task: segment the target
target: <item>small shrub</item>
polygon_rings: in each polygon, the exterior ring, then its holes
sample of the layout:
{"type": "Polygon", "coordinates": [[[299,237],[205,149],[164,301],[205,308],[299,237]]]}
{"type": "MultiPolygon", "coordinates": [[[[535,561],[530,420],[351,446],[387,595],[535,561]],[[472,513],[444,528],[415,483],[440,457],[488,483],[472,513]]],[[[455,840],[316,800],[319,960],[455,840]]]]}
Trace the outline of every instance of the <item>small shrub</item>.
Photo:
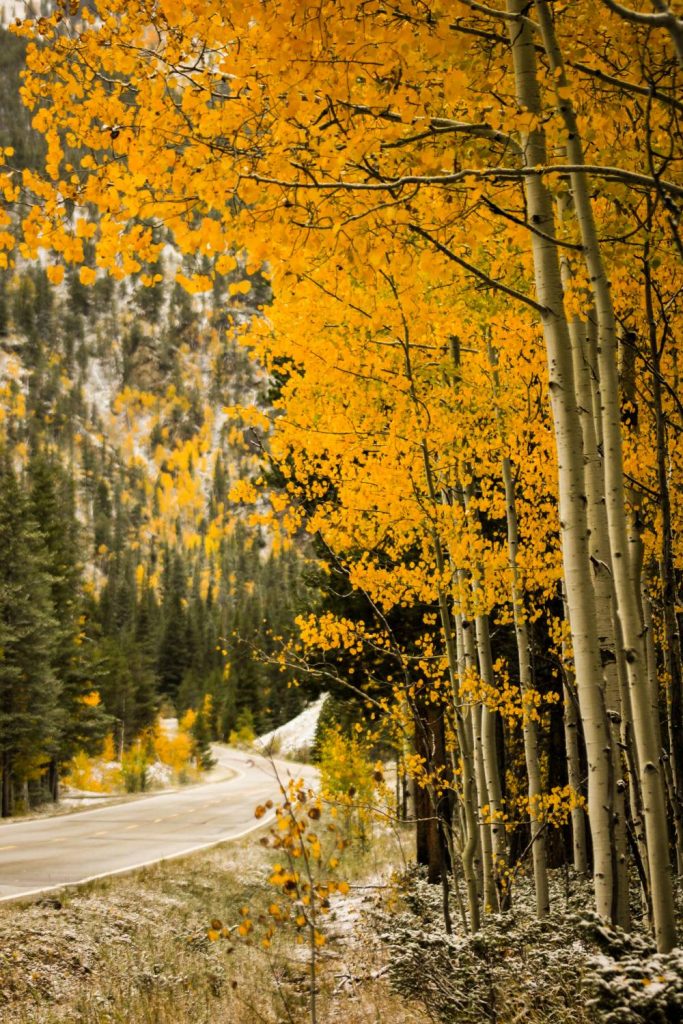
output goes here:
{"type": "Polygon", "coordinates": [[[229,733],[229,743],[234,746],[241,747],[250,747],[253,743],[256,737],[254,726],[253,715],[249,709],[243,709],[238,715],[235,724],[235,728],[229,733]]]}
{"type": "Polygon", "coordinates": [[[369,745],[362,738],[345,735],[339,726],[334,726],[323,733],[319,742],[319,762],[322,796],[327,800],[336,804],[344,813],[346,834],[364,843],[371,833],[374,814],[383,780],[382,765],[371,761],[369,745]]]}

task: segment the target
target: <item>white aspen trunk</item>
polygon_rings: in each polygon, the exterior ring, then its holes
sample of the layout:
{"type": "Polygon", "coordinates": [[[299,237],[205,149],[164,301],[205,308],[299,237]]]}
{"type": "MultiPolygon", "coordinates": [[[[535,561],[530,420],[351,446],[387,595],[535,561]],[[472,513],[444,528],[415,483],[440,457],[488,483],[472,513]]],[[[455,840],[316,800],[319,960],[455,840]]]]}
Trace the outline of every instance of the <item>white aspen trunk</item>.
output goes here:
{"type": "MultiPolygon", "coordinates": [[[[643,899],[646,906],[648,919],[652,926],[652,916],[650,877],[643,811],[643,803],[633,729],[633,717],[621,625],[615,608],[615,634],[617,638],[617,660],[622,696],[623,715],[622,728],[622,745],[625,752],[629,771],[629,794],[634,836],[642,866],[643,899]]],[[[646,674],[650,688],[650,668],[647,647],[648,642],[644,593],[642,586],[642,571],[644,552],[641,532],[637,524],[639,516],[640,500],[636,491],[631,491],[630,497],[632,508],[629,524],[629,557],[631,561],[631,574],[639,583],[638,601],[642,634],[644,638],[646,674]]],[[[658,745],[661,750],[661,736],[659,728],[658,688],[656,684],[651,710],[657,729],[658,745]]],[[[657,684],[656,661],[653,647],[655,682],[657,684]]],[[[653,641],[651,633],[648,640],[653,641]]]]}
{"type": "MultiPolygon", "coordinates": [[[[461,758],[463,803],[465,823],[465,833],[461,859],[467,892],[471,928],[473,932],[480,929],[480,917],[475,859],[477,844],[476,789],[472,749],[465,725],[458,679],[457,643],[453,628],[453,623],[447,595],[440,585],[437,592],[440,620],[446,651],[456,732],[461,758]]],[[[426,441],[422,441],[423,460],[427,490],[434,507],[439,506],[429,452],[426,441]]],[[[432,533],[436,564],[440,579],[444,578],[445,562],[443,548],[438,534],[435,529],[432,533]]]]}
{"type": "Polygon", "coordinates": [[[479,834],[481,853],[482,891],[484,908],[486,913],[496,913],[500,910],[494,874],[493,850],[490,827],[483,817],[482,808],[489,804],[483,754],[482,727],[482,704],[476,704],[472,709],[474,754],[475,754],[475,771],[478,799],[479,821],[480,821],[479,834]]]}
{"type": "MultiPolygon", "coordinates": [[[[502,461],[502,477],[505,491],[508,550],[508,562],[510,569],[510,583],[518,661],[520,684],[523,701],[522,729],[528,785],[529,810],[536,905],[538,917],[546,917],[550,910],[547,865],[545,827],[541,816],[542,786],[538,738],[538,724],[531,716],[532,703],[524,701],[524,697],[534,692],[528,627],[525,615],[518,566],[519,537],[515,488],[510,459],[506,456],[502,461]]],[[[489,361],[492,367],[494,387],[498,392],[497,354],[489,344],[488,349],[489,361]]],[[[498,410],[499,430],[501,417],[498,410]]]]}
{"type": "MultiPolygon", "coordinates": [[[[494,872],[501,909],[506,909],[511,895],[509,890],[510,882],[507,841],[504,816],[505,810],[503,802],[498,755],[497,728],[497,712],[490,710],[484,702],[481,709],[481,731],[483,762],[488,799],[494,872]]],[[[471,584],[473,599],[477,658],[480,678],[489,690],[494,690],[496,685],[494,676],[488,615],[477,610],[482,586],[473,578],[471,584]]],[[[461,491],[463,509],[473,523],[477,518],[471,515],[469,492],[461,491]]]]}
{"type": "MultiPolygon", "coordinates": [[[[614,870],[615,886],[613,919],[621,928],[628,929],[630,924],[628,854],[624,787],[616,784],[623,775],[620,752],[621,726],[623,715],[613,617],[615,609],[611,556],[605,511],[603,467],[594,425],[600,418],[595,400],[594,375],[592,370],[586,325],[575,316],[568,321],[577,402],[582,429],[590,554],[592,570],[605,699],[610,728],[612,764],[614,870]]],[[[565,289],[572,281],[572,271],[564,252],[560,259],[562,282],[565,289]]],[[[568,197],[560,197],[557,202],[560,220],[569,205],[568,197]]]]}
{"type": "MultiPolygon", "coordinates": [[[[539,917],[546,917],[550,910],[550,903],[548,883],[545,828],[540,811],[543,791],[539,754],[538,723],[531,716],[532,705],[528,703],[523,708],[522,729],[527,772],[532,855],[537,913],[539,917]]],[[[521,691],[523,696],[533,693],[533,683],[528,629],[522,602],[517,564],[519,542],[515,492],[509,457],[502,462],[502,475],[505,489],[509,562],[511,573],[511,592],[518,657],[521,691]]]]}
{"type": "MultiPolygon", "coordinates": [[[[445,636],[452,693],[456,731],[461,759],[462,786],[465,832],[463,839],[461,859],[467,894],[471,931],[477,931],[480,926],[479,903],[475,859],[477,844],[476,791],[473,766],[473,754],[462,712],[457,675],[457,658],[450,614],[445,594],[440,591],[438,597],[442,627],[445,636]]],[[[448,849],[454,860],[454,850],[451,842],[448,849]]]]}
{"type": "MultiPolygon", "coordinates": [[[[639,870],[643,892],[643,900],[647,913],[648,920],[652,925],[651,891],[647,847],[644,826],[643,811],[635,747],[633,740],[633,729],[625,661],[619,650],[617,665],[620,678],[620,686],[624,695],[621,729],[621,742],[626,758],[629,776],[629,803],[633,836],[637,849],[637,854],[640,861],[639,870]]],[[[615,630],[618,648],[622,647],[621,629],[618,617],[615,617],[615,630]]]]}
{"type": "MultiPolygon", "coordinates": [[[[567,679],[563,683],[564,715],[564,731],[567,759],[568,783],[575,794],[580,795],[583,789],[581,775],[578,732],[579,722],[575,698],[567,679]]],[[[586,825],[585,812],[581,806],[574,806],[571,811],[573,866],[578,874],[585,876],[588,872],[586,825]]]]}
{"type": "MultiPolygon", "coordinates": [[[[485,913],[497,913],[499,909],[498,896],[494,878],[493,857],[490,826],[484,819],[482,808],[489,805],[484,766],[481,728],[482,708],[480,703],[471,706],[473,763],[477,795],[476,800],[479,824],[478,833],[483,903],[485,913]]],[[[463,629],[463,616],[459,612],[455,617],[458,642],[458,654],[459,670],[461,678],[468,673],[474,668],[471,629],[463,629]]]]}
{"type": "MultiPolygon", "coordinates": [[[[645,674],[645,662],[637,597],[636,581],[632,578],[624,489],[621,426],[617,366],[617,332],[609,284],[605,271],[585,174],[574,173],[569,176],[598,322],[598,363],[604,454],[605,499],[618,614],[622,632],[633,715],[634,734],[643,798],[643,807],[649,860],[655,935],[658,949],[665,953],[676,944],[672,878],[669,850],[665,792],[660,769],[655,727],[652,718],[645,674]]],[[[567,130],[567,156],[571,164],[582,166],[585,161],[581,136],[571,100],[564,97],[569,86],[546,0],[536,0],[540,28],[555,86],[556,104],[567,130]]]]}
{"type": "Polygon", "coordinates": [[[661,356],[656,319],[653,304],[653,291],[648,242],[644,262],[645,292],[650,354],[652,366],[652,393],[656,430],[657,474],[659,490],[659,510],[661,518],[659,568],[662,591],[662,621],[664,633],[663,643],[664,665],[668,681],[667,692],[667,718],[672,797],[671,802],[676,838],[677,872],[680,876],[683,866],[683,737],[680,732],[683,721],[683,664],[680,634],[676,609],[678,601],[674,555],[674,536],[672,528],[672,515],[667,463],[669,457],[666,421],[663,407],[661,377],[661,356]]]}
{"type": "MultiPolygon", "coordinates": [[[[610,920],[613,914],[612,791],[610,738],[605,715],[595,603],[591,576],[581,426],[575,397],[571,353],[556,245],[552,199],[539,174],[529,174],[524,179],[529,221],[542,233],[531,233],[537,296],[545,311],[542,318],[548,365],[550,397],[558,456],[558,481],[560,524],[564,570],[576,676],[588,761],[588,802],[594,854],[594,887],[598,914],[610,920]]],[[[507,12],[516,18],[508,23],[519,106],[540,117],[543,112],[536,73],[535,43],[526,20],[527,0],[507,0],[507,12]]],[[[524,166],[532,170],[547,163],[545,137],[539,127],[521,136],[524,166]]]]}

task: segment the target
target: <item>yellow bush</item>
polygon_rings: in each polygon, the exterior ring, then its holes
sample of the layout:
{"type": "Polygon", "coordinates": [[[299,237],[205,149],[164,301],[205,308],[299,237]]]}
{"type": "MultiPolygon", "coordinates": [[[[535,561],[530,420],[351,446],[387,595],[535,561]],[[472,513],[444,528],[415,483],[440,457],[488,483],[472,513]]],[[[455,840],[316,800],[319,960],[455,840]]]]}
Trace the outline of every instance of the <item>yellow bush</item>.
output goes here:
{"type": "Polygon", "coordinates": [[[253,717],[251,713],[248,709],[243,709],[237,717],[235,728],[229,733],[229,743],[234,746],[241,747],[247,747],[251,746],[256,736],[254,728],[253,717]]]}
{"type": "Polygon", "coordinates": [[[192,759],[193,742],[190,734],[181,728],[173,737],[169,735],[157,726],[154,734],[153,745],[154,752],[159,761],[171,767],[175,773],[179,773],[188,768],[192,759]]]}
{"type": "Polygon", "coordinates": [[[342,805],[346,810],[346,824],[349,831],[364,841],[370,832],[374,815],[373,811],[378,803],[379,791],[383,786],[382,765],[371,761],[371,752],[369,746],[363,739],[353,736],[347,736],[336,726],[325,731],[320,741],[319,752],[319,764],[323,799],[342,805]]]}
{"type": "Polygon", "coordinates": [[[118,765],[110,763],[112,759],[106,756],[91,757],[85,752],[81,751],[72,758],[68,766],[68,772],[64,779],[66,785],[88,792],[114,793],[121,789],[124,781],[121,769],[118,765]]]}

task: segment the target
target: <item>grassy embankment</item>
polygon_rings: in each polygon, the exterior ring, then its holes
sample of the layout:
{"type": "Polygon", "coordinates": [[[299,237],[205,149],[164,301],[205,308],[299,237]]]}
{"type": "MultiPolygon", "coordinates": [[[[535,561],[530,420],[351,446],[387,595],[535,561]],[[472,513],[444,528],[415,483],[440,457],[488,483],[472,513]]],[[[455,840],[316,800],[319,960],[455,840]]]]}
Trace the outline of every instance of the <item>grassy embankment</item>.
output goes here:
{"type": "MultiPolygon", "coordinates": [[[[203,1024],[238,1021],[242,1024],[298,1024],[309,1020],[309,969],[307,945],[297,945],[292,931],[277,933],[269,950],[262,950],[258,933],[274,894],[267,880],[275,856],[252,836],[179,861],[164,863],[129,876],[108,879],[31,904],[8,904],[0,908],[0,1018],[4,1024],[203,1024]],[[241,907],[249,905],[255,928],[252,945],[234,935],[212,942],[206,937],[212,918],[230,926],[239,924],[241,907]]],[[[390,992],[379,948],[357,923],[364,904],[376,896],[392,862],[399,866],[411,840],[385,834],[366,854],[354,853],[345,862],[343,877],[352,884],[348,896],[335,896],[324,926],[329,942],[318,953],[317,994],[319,1022],[416,1024],[426,1018],[390,992]]]]}

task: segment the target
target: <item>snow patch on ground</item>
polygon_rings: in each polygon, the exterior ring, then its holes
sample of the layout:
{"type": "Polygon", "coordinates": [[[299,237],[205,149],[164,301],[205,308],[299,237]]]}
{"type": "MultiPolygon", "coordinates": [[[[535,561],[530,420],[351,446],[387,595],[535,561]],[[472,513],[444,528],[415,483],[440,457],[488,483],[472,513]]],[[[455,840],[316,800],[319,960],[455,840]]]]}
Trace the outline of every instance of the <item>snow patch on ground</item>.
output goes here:
{"type": "Polygon", "coordinates": [[[254,742],[254,746],[259,749],[266,750],[272,749],[272,753],[278,753],[282,755],[290,755],[306,753],[312,749],[319,716],[327,694],[323,694],[292,720],[277,728],[257,738],[254,742]]]}
{"type": "Polygon", "coordinates": [[[158,761],[149,765],[145,774],[147,785],[153,788],[167,788],[171,786],[173,782],[173,770],[170,766],[158,761]]]}
{"type": "Polygon", "coordinates": [[[86,399],[90,406],[94,406],[99,416],[104,420],[109,416],[117,388],[116,382],[111,367],[101,358],[91,356],[88,361],[87,372],[87,378],[84,390],[86,399]]]}

